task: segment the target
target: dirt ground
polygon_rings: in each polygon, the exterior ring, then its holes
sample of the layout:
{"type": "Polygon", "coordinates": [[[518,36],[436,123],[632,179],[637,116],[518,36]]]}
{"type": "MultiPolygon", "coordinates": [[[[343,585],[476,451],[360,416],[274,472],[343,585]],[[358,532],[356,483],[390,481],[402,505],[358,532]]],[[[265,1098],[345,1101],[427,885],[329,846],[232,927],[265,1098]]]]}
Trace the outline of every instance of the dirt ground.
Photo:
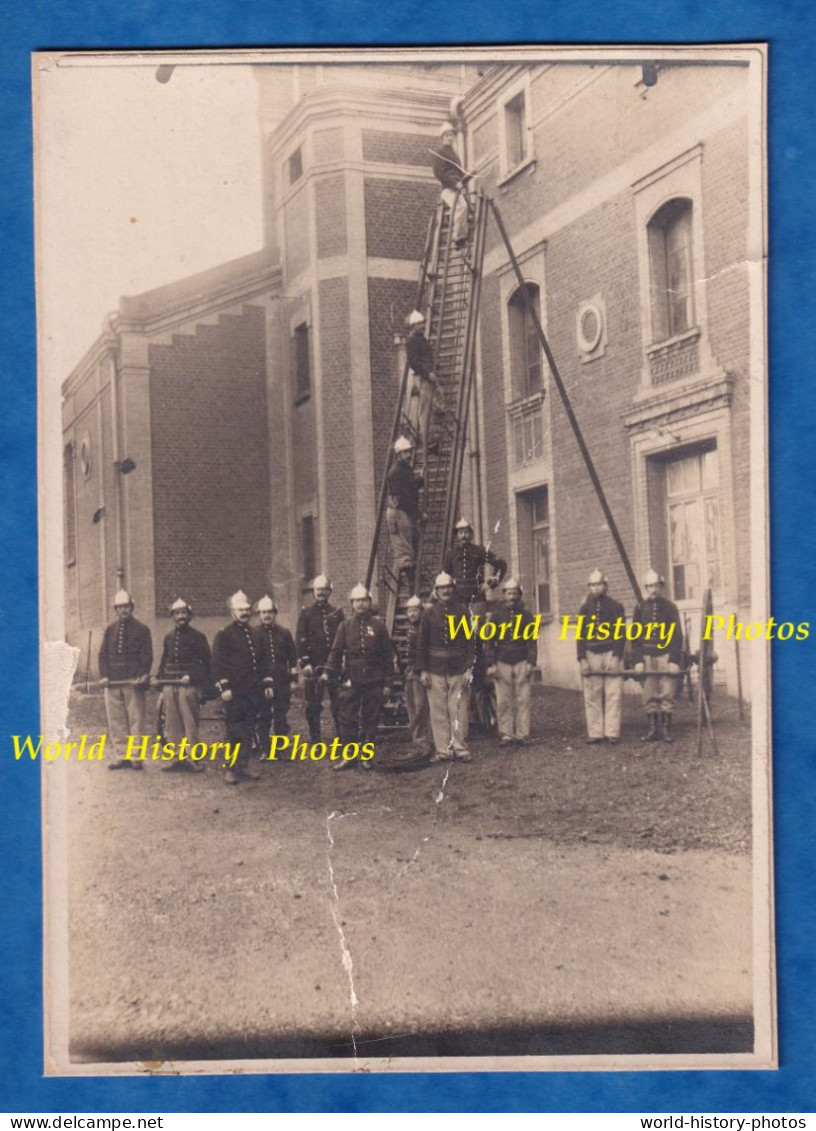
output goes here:
{"type": "MultiPolygon", "coordinates": [[[[214,765],[201,775],[162,773],[157,762],[141,773],[108,773],[105,763],[75,763],[61,770],[67,791],[70,948],[70,1051],[76,1061],[169,1060],[272,1057],[356,1058],[360,1068],[387,1056],[530,1055],[750,1051],[752,1044],[751,800],[749,726],[738,722],[735,704],[722,696],[713,703],[719,755],[706,743],[698,759],[693,705],[679,704],[676,744],[644,744],[638,699],[625,697],[623,738],[619,746],[585,746],[580,695],[570,691],[536,688],[532,747],[500,749],[492,736],[472,735],[473,764],[442,764],[411,773],[332,772],[327,762],[262,762],[260,781],[229,788],[214,765]]],[[[102,696],[73,695],[70,722],[72,736],[105,730],[102,696]]],[[[213,719],[204,725],[203,741],[222,739],[222,723],[213,719]]],[[[306,735],[301,705],[296,700],[291,722],[306,735]]]]}

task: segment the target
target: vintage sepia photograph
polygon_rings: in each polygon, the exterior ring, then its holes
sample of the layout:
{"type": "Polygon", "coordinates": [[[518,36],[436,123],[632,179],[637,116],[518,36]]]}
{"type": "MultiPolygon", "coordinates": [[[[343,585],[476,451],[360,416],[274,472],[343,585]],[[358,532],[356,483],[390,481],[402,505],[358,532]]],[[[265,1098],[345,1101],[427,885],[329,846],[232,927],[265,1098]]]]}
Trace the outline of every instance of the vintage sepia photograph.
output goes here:
{"type": "Polygon", "coordinates": [[[770,641],[801,638],[802,625],[771,619],[768,595],[766,52],[763,46],[41,53],[34,56],[39,369],[42,734],[18,737],[16,756],[42,762],[45,881],[46,1075],[775,1067],[777,1062],[772,890],[770,641]]]}

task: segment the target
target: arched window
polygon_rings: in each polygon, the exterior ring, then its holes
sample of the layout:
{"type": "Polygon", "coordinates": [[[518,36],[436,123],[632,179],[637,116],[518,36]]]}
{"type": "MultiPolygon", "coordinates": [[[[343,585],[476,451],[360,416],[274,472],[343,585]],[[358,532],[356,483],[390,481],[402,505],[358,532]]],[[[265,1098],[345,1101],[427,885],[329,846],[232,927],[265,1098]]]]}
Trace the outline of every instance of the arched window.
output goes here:
{"type": "Polygon", "coordinates": [[[654,342],[661,342],[694,328],[692,234],[692,202],[685,198],[678,198],[669,201],[660,208],[648,223],[648,232],[652,302],[652,329],[654,342]]]}
{"type": "MultiPolygon", "coordinates": [[[[543,373],[541,345],[535,325],[519,287],[508,302],[508,319],[511,371],[515,395],[519,397],[531,396],[543,390],[543,373]]],[[[527,283],[526,288],[528,299],[533,304],[540,321],[540,298],[538,285],[527,283]]]]}

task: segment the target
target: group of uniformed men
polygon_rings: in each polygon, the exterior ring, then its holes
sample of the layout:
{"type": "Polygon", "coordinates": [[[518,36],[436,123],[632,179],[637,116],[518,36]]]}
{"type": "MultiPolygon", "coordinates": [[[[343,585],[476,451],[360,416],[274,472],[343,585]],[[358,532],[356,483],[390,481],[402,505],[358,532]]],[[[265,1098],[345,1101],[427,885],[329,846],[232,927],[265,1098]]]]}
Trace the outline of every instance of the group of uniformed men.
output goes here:
{"type": "MultiPolygon", "coordinates": [[[[262,747],[264,735],[288,735],[292,685],[301,678],[311,742],[320,742],[323,698],[328,697],[339,739],[344,743],[373,742],[395,670],[395,655],[384,622],[373,614],[370,591],[358,584],[350,593],[352,617],[330,604],[331,582],[322,574],[313,581],[314,602],[301,610],[295,637],[276,622],[278,608],[268,595],[256,603],[261,625],[253,626],[250,599],[240,590],[229,599],[230,622],[215,635],[212,653],[205,635],[190,626],[194,610],[180,597],[170,608],[175,627],[165,636],[156,677],[150,678],[153,656],[150,630],[133,617],[134,602],[123,589],[114,598],[116,621],[106,629],[98,656],[111,740],[118,756],[109,769],[142,769],[141,760],[124,757],[128,737],[144,733],[145,692],[151,684],[160,687],[164,738],[173,743],[197,743],[201,702],[219,696],[224,706],[228,742],[237,744],[239,753],[225,780],[230,785],[256,776],[250,767],[250,750],[262,747]]],[[[477,645],[477,635],[461,630],[486,589],[502,585],[503,601],[479,605],[497,628],[483,649],[486,675],[495,682],[500,745],[529,745],[531,686],[537,659],[537,641],[524,635],[534,616],[523,604],[521,585],[513,578],[505,578],[506,563],[475,542],[469,522],[459,520],[456,542],[427,602],[413,595],[407,603],[408,628],[405,691],[412,742],[434,762],[449,760],[468,762],[469,694],[477,645]],[[494,574],[485,578],[488,563],[494,574]]],[[[583,631],[577,642],[589,744],[619,742],[625,641],[613,628],[624,621],[623,606],[608,596],[604,573],[594,569],[588,580],[588,595],[579,612],[592,631],[583,631]]],[[[662,595],[663,577],[650,569],[645,578],[646,597],[635,609],[632,624],[655,627],[629,644],[629,661],[642,677],[644,704],[650,726],[644,740],[673,742],[672,721],[683,643],[677,607],[662,595]]],[[[173,760],[163,769],[196,771],[202,768],[193,760],[173,760]]],[[[334,768],[345,769],[356,763],[342,760],[334,768]]]]}

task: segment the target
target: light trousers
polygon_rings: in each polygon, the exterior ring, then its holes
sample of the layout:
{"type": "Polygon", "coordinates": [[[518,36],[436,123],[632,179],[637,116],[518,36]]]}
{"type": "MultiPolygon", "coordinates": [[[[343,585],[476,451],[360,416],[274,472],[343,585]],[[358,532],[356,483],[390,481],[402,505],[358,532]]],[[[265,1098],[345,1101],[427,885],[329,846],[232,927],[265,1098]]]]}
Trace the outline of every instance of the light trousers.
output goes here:
{"type": "Polygon", "coordinates": [[[400,570],[413,568],[415,563],[415,525],[407,514],[402,510],[388,507],[386,511],[386,519],[394,561],[393,567],[397,574],[400,570]]]}
{"type": "Polygon", "coordinates": [[[457,191],[446,188],[440,193],[442,201],[453,211],[452,223],[453,229],[453,240],[457,241],[466,238],[468,234],[468,207],[467,196],[464,191],[457,191]]]}
{"type": "Polygon", "coordinates": [[[469,754],[467,746],[469,723],[469,696],[465,684],[465,673],[457,675],[438,675],[430,673],[431,686],[429,693],[429,699],[431,726],[436,752],[440,754],[469,754]]]}
{"type": "Polygon", "coordinates": [[[499,733],[501,737],[520,738],[528,738],[530,733],[530,712],[532,681],[532,670],[526,662],[511,664],[497,661],[496,665],[497,677],[495,682],[499,733]]]}
{"type": "MultiPolygon", "coordinates": [[[[618,738],[620,734],[623,679],[594,678],[590,675],[583,678],[583,691],[587,729],[589,738],[618,738]]],[[[601,652],[587,651],[585,658],[591,672],[616,672],[621,670],[621,659],[611,651],[601,652]]]]}
{"type": "Polygon", "coordinates": [[[200,699],[198,689],[191,686],[165,686],[162,690],[162,701],[164,720],[164,736],[167,741],[176,743],[186,736],[190,744],[198,741],[200,710],[200,699]]]}
{"type": "Polygon", "coordinates": [[[121,759],[126,755],[128,737],[132,735],[144,735],[145,695],[144,689],[128,686],[105,688],[105,704],[108,722],[108,731],[116,756],[121,759]]]}

